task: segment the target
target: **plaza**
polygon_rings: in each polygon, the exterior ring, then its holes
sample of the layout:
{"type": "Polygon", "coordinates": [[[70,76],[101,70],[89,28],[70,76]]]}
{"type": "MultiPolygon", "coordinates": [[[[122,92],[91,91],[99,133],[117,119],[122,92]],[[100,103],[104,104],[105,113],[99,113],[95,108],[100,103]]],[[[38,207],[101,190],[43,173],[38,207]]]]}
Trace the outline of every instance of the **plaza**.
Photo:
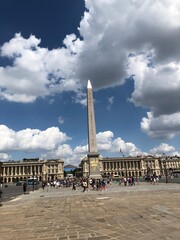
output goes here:
{"type": "Polygon", "coordinates": [[[53,188],[47,191],[47,187],[45,190],[40,189],[25,195],[20,195],[9,201],[4,202],[0,210],[0,220],[1,232],[0,239],[7,240],[35,239],[50,240],[66,240],[79,239],[83,240],[124,239],[137,239],[148,240],[153,239],[178,240],[180,235],[180,184],[162,183],[155,185],[148,183],[141,183],[138,185],[126,187],[121,186],[117,183],[113,183],[106,191],[94,191],[90,190],[86,192],[82,192],[82,188],[78,187],[77,191],[72,191],[72,188],[65,188],[57,189],[53,188]]]}

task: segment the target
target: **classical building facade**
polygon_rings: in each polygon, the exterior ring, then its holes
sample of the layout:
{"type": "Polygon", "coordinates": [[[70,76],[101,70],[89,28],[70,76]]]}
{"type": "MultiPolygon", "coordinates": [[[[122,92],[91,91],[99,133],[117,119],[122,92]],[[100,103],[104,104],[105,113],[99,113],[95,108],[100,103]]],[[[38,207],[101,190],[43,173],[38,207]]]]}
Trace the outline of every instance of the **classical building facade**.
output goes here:
{"type": "MultiPolygon", "coordinates": [[[[107,157],[105,158],[99,157],[100,169],[101,175],[104,177],[113,177],[111,178],[120,177],[126,177],[130,176],[137,177],[152,176],[150,175],[156,174],[157,176],[162,175],[160,176],[170,175],[174,172],[180,171],[180,157],[176,156],[172,157],[168,157],[144,156],[138,156],[136,157],[119,157],[115,158],[107,157]]],[[[82,167],[84,177],[89,177],[89,161],[88,157],[85,157],[81,162],[80,166],[82,167]]]]}
{"type": "Polygon", "coordinates": [[[0,172],[1,174],[0,176],[1,182],[6,183],[17,182],[21,180],[25,180],[31,177],[36,177],[38,181],[52,181],[58,179],[63,179],[64,177],[64,163],[62,160],[58,159],[47,160],[35,159],[24,159],[21,161],[15,161],[1,162],[0,172]]]}

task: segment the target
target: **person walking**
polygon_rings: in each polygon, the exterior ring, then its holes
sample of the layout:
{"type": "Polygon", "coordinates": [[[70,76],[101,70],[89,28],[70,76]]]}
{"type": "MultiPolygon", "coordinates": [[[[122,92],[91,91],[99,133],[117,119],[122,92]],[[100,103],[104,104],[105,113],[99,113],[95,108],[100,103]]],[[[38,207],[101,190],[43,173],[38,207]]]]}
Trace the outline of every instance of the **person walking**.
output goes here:
{"type": "Polygon", "coordinates": [[[76,181],[73,181],[72,187],[73,185],[72,190],[76,191],[77,190],[76,187],[76,181]]]}
{"type": "Polygon", "coordinates": [[[24,195],[26,193],[27,189],[27,183],[25,181],[23,184],[23,189],[24,195]]]}
{"type": "Polygon", "coordinates": [[[86,180],[84,179],[82,183],[83,188],[83,192],[86,192],[87,184],[86,180]]]}

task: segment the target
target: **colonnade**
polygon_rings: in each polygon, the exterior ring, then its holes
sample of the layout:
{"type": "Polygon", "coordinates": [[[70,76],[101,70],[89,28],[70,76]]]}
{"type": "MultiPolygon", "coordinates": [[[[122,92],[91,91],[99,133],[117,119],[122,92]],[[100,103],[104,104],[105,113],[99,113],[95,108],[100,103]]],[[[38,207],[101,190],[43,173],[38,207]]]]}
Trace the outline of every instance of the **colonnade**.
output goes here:
{"type": "Polygon", "coordinates": [[[170,168],[175,169],[180,167],[180,162],[178,161],[167,161],[166,164],[166,168],[170,168]]]}
{"type": "Polygon", "coordinates": [[[3,176],[9,176],[14,175],[12,176],[21,175],[25,176],[24,175],[28,176],[31,175],[31,176],[34,175],[41,173],[42,173],[42,165],[30,165],[30,166],[25,165],[22,165],[18,166],[3,166],[2,168],[2,172],[3,176]]]}
{"type": "Polygon", "coordinates": [[[64,176],[64,170],[63,166],[64,162],[61,160],[32,160],[30,161],[20,161],[14,162],[16,161],[7,162],[3,162],[1,166],[1,172],[0,181],[6,183],[16,182],[18,181],[25,180],[28,178],[32,177],[36,177],[38,181],[45,181],[48,179],[52,180],[55,179],[62,179],[64,176]]]}
{"type": "Polygon", "coordinates": [[[140,161],[120,161],[122,162],[117,161],[111,162],[113,161],[108,161],[110,162],[105,162],[101,163],[103,164],[103,171],[112,170],[116,171],[121,170],[126,170],[124,169],[129,170],[127,169],[139,170],[140,168],[140,161]]]}
{"type": "Polygon", "coordinates": [[[41,180],[42,176],[42,165],[37,165],[37,164],[35,165],[8,165],[2,166],[2,174],[3,178],[2,181],[6,183],[11,182],[27,179],[28,177],[32,177],[34,176],[39,180],[41,180]]]}
{"type": "Polygon", "coordinates": [[[120,177],[127,176],[141,177],[142,175],[141,170],[140,172],[141,166],[141,162],[137,160],[133,161],[103,161],[102,164],[102,169],[103,175],[108,176],[120,177]]]}

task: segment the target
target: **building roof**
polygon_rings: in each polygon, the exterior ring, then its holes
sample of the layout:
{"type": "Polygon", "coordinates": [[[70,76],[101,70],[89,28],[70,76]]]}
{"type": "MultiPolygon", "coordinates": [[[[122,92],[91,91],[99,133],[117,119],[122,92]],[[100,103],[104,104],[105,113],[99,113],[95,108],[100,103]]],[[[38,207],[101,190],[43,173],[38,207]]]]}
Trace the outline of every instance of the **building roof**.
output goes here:
{"type": "Polygon", "coordinates": [[[79,167],[75,166],[69,164],[63,167],[66,168],[75,169],[79,167]]]}

